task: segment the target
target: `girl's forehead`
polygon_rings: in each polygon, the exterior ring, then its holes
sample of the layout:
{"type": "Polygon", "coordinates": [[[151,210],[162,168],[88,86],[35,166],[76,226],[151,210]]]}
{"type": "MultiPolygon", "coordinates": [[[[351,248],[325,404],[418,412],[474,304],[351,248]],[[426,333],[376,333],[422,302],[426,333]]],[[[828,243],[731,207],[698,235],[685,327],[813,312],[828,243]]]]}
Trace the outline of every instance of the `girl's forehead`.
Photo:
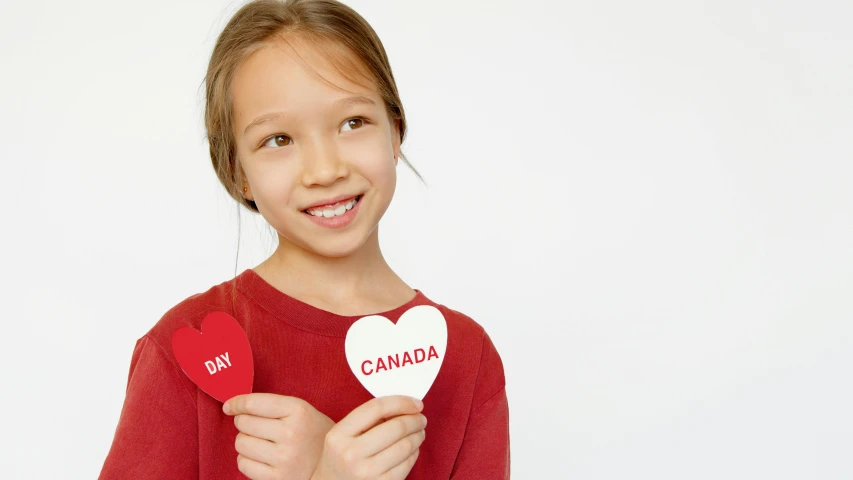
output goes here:
{"type": "Polygon", "coordinates": [[[360,68],[352,65],[353,59],[341,59],[335,53],[331,56],[309,44],[299,44],[296,49],[282,41],[265,46],[254,52],[236,69],[231,87],[231,96],[235,134],[249,139],[249,133],[260,117],[278,115],[277,118],[298,116],[301,121],[319,120],[325,115],[336,111],[346,104],[344,98],[365,97],[372,101],[374,108],[382,108],[383,99],[360,68]]]}
{"type": "MultiPolygon", "coordinates": [[[[359,67],[353,65],[353,58],[341,60],[337,53],[333,56],[309,43],[298,43],[295,50],[289,43],[279,41],[266,45],[253,53],[242,62],[235,72],[231,87],[234,112],[238,117],[248,116],[275,105],[280,106],[307,107],[318,104],[331,103],[344,96],[363,95],[380,103],[381,98],[359,67]]],[[[235,118],[239,123],[246,118],[235,118]]]]}
{"type": "Polygon", "coordinates": [[[327,41],[320,44],[290,38],[272,41],[251,54],[238,69],[237,76],[242,72],[251,81],[262,80],[270,76],[279,80],[286,80],[299,87],[312,83],[320,84],[334,89],[362,93],[372,90],[373,82],[363,64],[351,53],[327,41]]]}

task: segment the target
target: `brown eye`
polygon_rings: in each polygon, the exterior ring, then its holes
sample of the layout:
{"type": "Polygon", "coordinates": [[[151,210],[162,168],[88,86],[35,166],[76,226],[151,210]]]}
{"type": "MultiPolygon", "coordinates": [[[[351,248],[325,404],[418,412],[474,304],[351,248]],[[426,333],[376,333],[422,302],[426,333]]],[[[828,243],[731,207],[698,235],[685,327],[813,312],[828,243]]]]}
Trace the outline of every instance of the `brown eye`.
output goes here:
{"type": "Polygon", "coordinates": [[[344,126],[348,126],[352,127],[357,125],[356,129],[357,128],[362,126],[365,122],[365,120],[359,117],[358,117],[347,120],[344,125],[344,126]]]}
{"type": "Polygon", "coordinates": [[[283,135],[277,135],[273,137],[272,137],[263,145],[261,146],[268,146],[271,141],[275,141],[276,146],[284,146],[288,145],[293,142],[292,141],[289,136],[283,135]],[[283,144],[279,141],[281,139],[287,139],[287,142],[283,144]]]}

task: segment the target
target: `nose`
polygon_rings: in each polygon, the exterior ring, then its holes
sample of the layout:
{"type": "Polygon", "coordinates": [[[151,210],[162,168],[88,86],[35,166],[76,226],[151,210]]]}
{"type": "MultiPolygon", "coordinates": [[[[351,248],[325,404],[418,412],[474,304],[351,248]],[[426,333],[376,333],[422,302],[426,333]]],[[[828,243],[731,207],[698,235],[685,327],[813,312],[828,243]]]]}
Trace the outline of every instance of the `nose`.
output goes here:
{"type": "Polygon", "coordinates": [[[317,142],[305,147],[303,151],[303,161],[302,182],[304,187],[310,187],[316,185],[327,186],[332,184],[336,181],[349,175],[349,168],[341,156],[339,151],[334,144],[330,145],[322,142],[317,142]]]}

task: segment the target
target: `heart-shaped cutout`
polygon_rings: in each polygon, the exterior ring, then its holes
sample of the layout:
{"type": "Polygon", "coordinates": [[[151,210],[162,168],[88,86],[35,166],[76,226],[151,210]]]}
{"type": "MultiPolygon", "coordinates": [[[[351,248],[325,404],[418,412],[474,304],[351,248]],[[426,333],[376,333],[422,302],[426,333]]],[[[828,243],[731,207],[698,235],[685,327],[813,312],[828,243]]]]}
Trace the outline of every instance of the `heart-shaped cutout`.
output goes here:
{"type": "Polygon", "coordinates": [[[360,383],[375,397],[390,395],[406,395],[422,400],[435,380],[444,360],[447,341],[447,327],[445,318],[437,308],[429,305],[418,305],[404,312],[395,324],[380,314],[360,318],[348,329],[345,342],[345,352],[349,366],[360,383]]]}
{"type": "Polygon", "coordinates": [[[247,336],[237,320],[227,313],[220,311],[215,311],[206,315],[201,324],[201,331],[188,327],[179,328],[172,335],[172,346],[175,356],[184,373],[202,390],[223,403],[235,395],[251,393],[254,373],[252,353],[247,336]]]}

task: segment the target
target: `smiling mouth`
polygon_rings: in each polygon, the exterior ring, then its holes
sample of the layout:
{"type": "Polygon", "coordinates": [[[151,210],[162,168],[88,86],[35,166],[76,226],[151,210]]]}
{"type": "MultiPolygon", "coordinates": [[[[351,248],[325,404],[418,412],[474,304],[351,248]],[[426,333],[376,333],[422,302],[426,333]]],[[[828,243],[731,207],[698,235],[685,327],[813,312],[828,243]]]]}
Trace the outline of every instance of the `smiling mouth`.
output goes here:
{"type": "Polygon", "coordinates": [[[320,217],[331,218],[344,215],[356,205],[360,201],[364,194],[360,194],[352,199],[332,205],[315,208],[311,208],[301,211],[304,213],[311,216],[320,217]]]}

